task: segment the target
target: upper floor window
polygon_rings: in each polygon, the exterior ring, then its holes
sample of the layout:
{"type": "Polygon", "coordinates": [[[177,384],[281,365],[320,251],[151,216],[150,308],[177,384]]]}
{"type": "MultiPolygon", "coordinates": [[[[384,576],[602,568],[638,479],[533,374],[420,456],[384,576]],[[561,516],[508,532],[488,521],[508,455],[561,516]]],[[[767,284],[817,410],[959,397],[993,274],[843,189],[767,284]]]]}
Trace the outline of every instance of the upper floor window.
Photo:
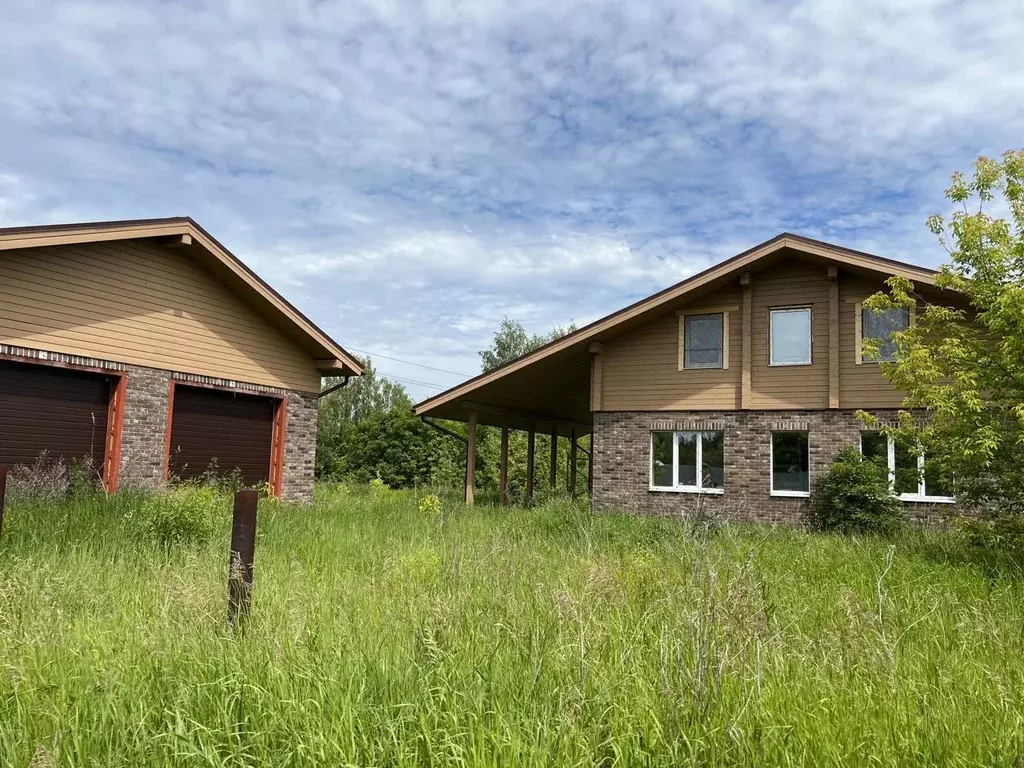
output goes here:
{"type": "Polygon", "coordinates": [[[924,501],[950,503],[954,501],[951,490],[945,484],[933,465],[923,453],[913,451],[910,447],[900,444],[878,431],[863,431],[861,435],[861,452],[865,457],[875,461],[888,470],[890,481],[894,491],[904,501],[924,501]]]}
{"type": "Polygon", "coordinates": [[[769,364],[774,366],[797,365],[807,365],[811,363],[811,307],[779,309],[770,310],[769,355],[769,364]]]}
{"type": "Polygon", "coordinates": [[[652,454],[650,483],[652,490],[670,490],[712,493],[722,493],[724,485],[724,439],[722,431],[689,431],[685,432],[653,431],[652,436],[652,454]]]}
{"type": "Polygon", "coordinates": [[[726,313],[690,314],[682,316],[682,368],[687,369],[727,368],[726,313]]]}
{"type": "Polygon", "coordinates": [[[881,312],[877,312],[858,306],[861,332],[860,337],[880,340],[878,354],[870,357],[860,354],[859,361],[879,362],[886,361],[892,361],[896,359],[896,345],[892,334],[908,329],[911,319],[909,310],[905,308],[895,308],[881,312]]]}

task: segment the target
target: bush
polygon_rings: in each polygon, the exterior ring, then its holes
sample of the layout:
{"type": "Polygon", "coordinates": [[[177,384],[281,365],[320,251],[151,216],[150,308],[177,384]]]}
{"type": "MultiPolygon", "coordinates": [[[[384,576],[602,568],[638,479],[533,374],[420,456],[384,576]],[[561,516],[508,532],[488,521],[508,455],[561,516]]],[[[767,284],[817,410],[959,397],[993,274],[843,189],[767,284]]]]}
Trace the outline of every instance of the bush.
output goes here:
{"type": "Polygon", "coordinates": [[[811,503],[816,524],[820,529],[848,533],[868,533],[891,534],[904,524],[902,506],[891,490],[887,469],[864,457],[855,448],[850,447],[842,451],[825,476],[819,479],[811,498],[811,503]]]}
{"type": "Polygon", "coordinates": [[[218,508],[223,507],[225,511],[230,508],[230,503],[224,500],[215,489],[207,486],[187,484],[174,487],[170,492],[151,496],[143,502],[139,511],[141,525],[165,548],[197,543],[210,537],[215,527],[218,508]]]}
{"type": "Polygon", "coordinates": [[[998,511],[978,517],[961,517],[955,520],[955,528],[962,535],[969,546],[984,550],[1000,550],[1017,556],[1024,554],[1024,518],[1021,514],[998,511]]]}

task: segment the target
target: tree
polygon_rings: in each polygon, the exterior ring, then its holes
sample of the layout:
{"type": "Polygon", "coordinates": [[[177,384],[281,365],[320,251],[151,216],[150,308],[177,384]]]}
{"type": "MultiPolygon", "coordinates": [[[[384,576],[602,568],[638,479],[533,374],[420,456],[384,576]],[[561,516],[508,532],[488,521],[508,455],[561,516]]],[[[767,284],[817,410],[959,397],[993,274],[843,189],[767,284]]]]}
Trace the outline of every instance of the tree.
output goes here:
{"type": "MultiPolygon", "coordinates": [[[[938,215],[930,218],[928,224],[950,256],[937,275],[936,284],[963,297],[956,307],[927,303],[911,327],[896,335],[897,361],[880,365],[884,376],[905,395],[905,409],[928,409],[928,418],[917,422],[908,410],[901,411],[898,426],[884,431],[925,453],[932,467],[946,480],[953,482],[958,499],[997,516],[1020,514],[1024,509],[1024,151],[1010,151],[999,160],[979,157],[971,179],[957,172],[945,194],[957,209],[948,220],[938,215]],[[1006,206],[1011,220],[990,215],[989,208],[1006,206]]],[[[914,306],[924,301],[905,278],[892,277],[888,282],[888,292],[873,296],[864,304],[875,311],[914,306]]]]}
{"type": "Polygon", "coordinates": [[[494,335],[494,339],[490,347],[480,352],[483,372],[487,372],[529,353],[542,346],[577,330],[575,323],[570,323],[567,327],[555,326],[548,334],[535,334],[531,336],[519,322],[505,317],[494,335]]]}
{"type": "MultiPolygon", "coordinates": [[[[422,445],[428,437],[422,424],[416,421],[417,427],[411,427],[406,419],[388,416],[395,413],[411,416],[412,402],[403,386],[378,375],[369,359],[363,359],[364,375],[350,380],[348,385],[320,399],[318,417],[316,472],[318,477],[337,479],[348,477],[361,481],[371,479],[383,465],[382,456],[398,457],[398,449],[387,448],[384,443],[409,440],[407,462],[387,472],[393,483],[400,485],[422,478],[422,471],[412,469],[408,462],[418,465],[422,445]]],[[[340,383],[340,379],[327,379],[327,387],[340,383]]]]}

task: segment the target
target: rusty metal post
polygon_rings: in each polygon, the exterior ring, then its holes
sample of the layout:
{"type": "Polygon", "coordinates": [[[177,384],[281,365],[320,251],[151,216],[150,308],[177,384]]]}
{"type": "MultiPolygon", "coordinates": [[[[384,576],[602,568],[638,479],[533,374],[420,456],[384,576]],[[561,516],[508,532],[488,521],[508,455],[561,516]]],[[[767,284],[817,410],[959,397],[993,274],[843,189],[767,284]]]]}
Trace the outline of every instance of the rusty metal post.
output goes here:
{"type": "Polygon", "coordinates": [[[228,582],[228,620],[232,627],[237,627],[246,620],[250,611],[253,576],[254,554],[257,518],[258,494],[257,490],[242,490],[235,493],[228,582]]]}
{"type": "Polygon", "coordinates": [[[0,467],[0,538],[2,538],[4,512],[5,508],[5,499],[8,468],[4,467],[0,467]]]}

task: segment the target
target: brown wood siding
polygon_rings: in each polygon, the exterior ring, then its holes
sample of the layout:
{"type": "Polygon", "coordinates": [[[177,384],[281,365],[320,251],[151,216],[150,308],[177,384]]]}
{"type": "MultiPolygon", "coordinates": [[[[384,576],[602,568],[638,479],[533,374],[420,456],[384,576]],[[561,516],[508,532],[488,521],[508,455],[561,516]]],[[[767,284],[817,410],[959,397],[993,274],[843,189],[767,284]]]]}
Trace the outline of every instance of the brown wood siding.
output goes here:
{"type": "Polygon", "coordinates": [[[882,279],[872,280],[860,276],[844,275],[840,283],[839,335],[840,339],[840,400],[843,407],[870,408],[888,408],[899,407],[903,401],[903,395],[890,385],[883,375],[877,363],[866,362],[856,365],[856,303],[862,301],[885,287],[882,279]]]}
{"type": "Polygon", "coordinates": [[[106,445],[110,395],[117,382],[116,377],[46,366],[0,361],[0,465],[33,464],[44,450],[51,459],[67,461],[72,459],[89,460],[97,472],[103,472],[106,445]]]}
{"type": "Polygon", "coordinates": [[[828,407],[829,282],[825,265],[795,261],[780,263],[752,275],[751,351],[752,355],[752,409],[815,409],[828,407]],[[769,366],[769,309],[779,308],[811,306],[812,342],[812,365],[788,366],[769,366]]]}
{"type": "Polygon", "coordinates": [[[321,382],[313,359],[235,294],[181,250],[131,240],[107,243],[71,245],[0,252],[0,343],[114,360],[133,364],[303,391],[318,391],[321,382]]]}
{"type": "Polygon", "coordinates": [[[269,398],[210,389],[189,387],[176,383],[174,394],[171,435],[169,450],[169,474],[173,477],[189,479],[204,475],[215,459],[218,474],[229,475],[237,468],[246,484],[257,484],[269,481],[270,474],[276,401],[269,398]]]}
{"type": "Polygon", "coordinates": [[[713,410],[738,408],[742,370],[741,359],[742,350],[741,293],[738,287],[707,296],[692,304],[680,305],[646,324],[605,344],[603,352],[601,406],[604,411],[643,410],[713,410]],[[714,309],[730,306],[729,331],[729,369],[678,370],[679,352],[679,318],[676,311],[697,312],[705,308],[714,309]]]}

